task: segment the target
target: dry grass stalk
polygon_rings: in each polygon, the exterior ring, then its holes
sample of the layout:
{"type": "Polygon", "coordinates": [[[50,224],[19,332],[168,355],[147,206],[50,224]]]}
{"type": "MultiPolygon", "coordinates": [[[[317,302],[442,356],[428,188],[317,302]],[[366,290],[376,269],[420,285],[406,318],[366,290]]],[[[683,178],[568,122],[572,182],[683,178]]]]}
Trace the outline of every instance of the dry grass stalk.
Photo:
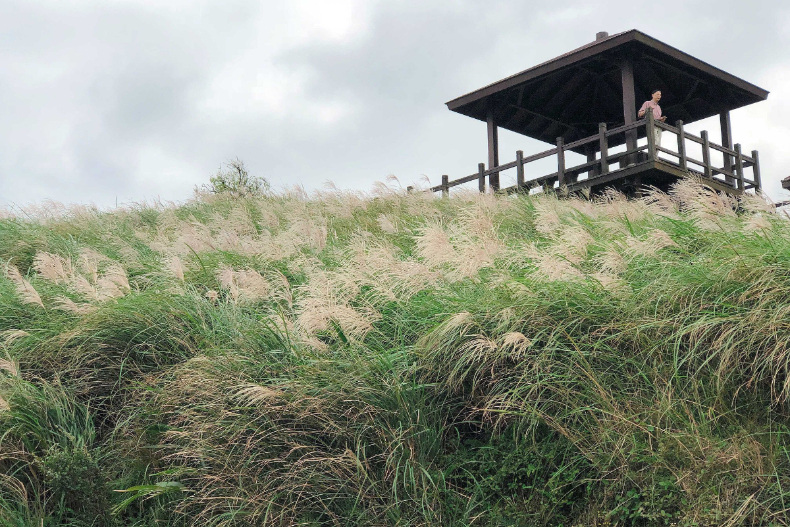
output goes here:
{"type": "Polygon", "coordinates": [[[100,300],[96,289],[87,278],[80,274],[75,274],[72,281],[72,287],[77,293],[90,300],[100,300]]]}
{"type": "Polygon", "coordinates": [[[99,278],[99,265],[108,262],[112,262],[109,258],[94,250],[89,248],[85,248],[80,251],[80,256],[78,260],[78,266],[82,272],[86,275],[92,283],[96,283],[99,278]]]}
{"type": "Polygon", "coordinates": [[[737,198],[723,192],[718,192],[704,185],[702,181],[694,177],[687,177],[672,186],[670,193],[674,201],[678,203],[681,209],[690,213],[692,217],[697,218],[699,227],[708,230],[717,230],[722,228],[722,220],[735,217],[738,204],[737,198]]]}
{"type": "Polygon", "coordinates": [[[743,193],[740,197],[740,203],[742,208],[747,212],[755,214],[765,213],[776,215],[776,205],[767,195],[762,192],[757,192],[754,194],[743,193]]]}
{"type": "Polygon", "coordinates": [[[437,224],[433,224],[423,228],[415,239],[417,247],[417,253],[426,263],[431,268],[435,268],[451,262],[456,259],[455,251],[448,234],[443,227],[437,224]]]}
{"type": "Polygon", "coordinates": [[[541,233],[546,235],[550,235],[557,231],[561,226],[561,222],[559,210],[560,206],[556,197],[542,197],[535,201],[535,215],[536,213],[535,224],[536,230],[541,233]]]}
{"type": "Polygon", "coordinates": [[[34,259],[33,266],[37,273],[44,279],[58,284],[71,282],[74,273],[74,269],[71,261],[60,256],[46,252],[38,252],[34,259]]]}
{"type": "Polygon", "coordinates": [[[184,271],[184,267],[183,263],[181,259],[178,255],[174,255],[166,259],[165,264],[167,270],[177,279],[183,282],[185,278],[184,271]]]}
{"type": "Polygon", "coordinates": [[[626,240],[627,249],[630,254],[646,256],[655,256],[659,250],[668,247],[678,246],[665,231],[659,229],[655,229],[642,239],[636,238],[630,235],[626,240]]]}
{"type": "Polygon", "coordinates": [[[55,308],[61,310],[81,315],[86,315],[96,311],[97,307],[94,305],[87,303],[77,303],[67,297],[60,296],[55,299],[55,308]]]}
{"type": "Polygon", "coordinates": [[[626,261],[617,245],[613,245],[608,247],[601,253],[595,257],[595,262],[600,272],[606,274],[616,276],[621,274],[627,269],[627,265],[626,261]]]}
{"type": "Polygon", "coordinates": [[[4,359],[0,358],[0,370],[6,371],[13,376],[19,376],[19,365],[17,361],[9,359],[4,359]]]}
{"type": "Polygon", "coordinates": [[[257,301],[267,297],[271,288],[267,280],[259,272],[249,269],[237,270],[224,266],[217,271],[217,278],[222,288],[227,290],[234,301],[257,301]]]}
{"type": "Polygon", "coordinates": [[[131,290],[131,289],[125,269],[120,264],[114,263],[107,268],[96,283],[96,287],[99,300],[118,298],[123,296],[131,290]]]}
{"type": "Polygon", "coordinates": [[[8,347],[12,345],[17,339],[23,338],[30,335],[28,332],[20,329],[13,329],[0,332],[0,340],[3,346],[8,347]]]}
{"type": "Polygon", "coordinates": [[[759,231],[763,232],[771,230],[772,226],[771,222],[765,217],[764,213],[756,213],[748,218],[744,226],[744,231],[759,231]]]}
{"type": "Polygon", "coordinates": [[[20,273],[16,266],[9,264],[6,268],[6,276],[15,286],[17,294],[23,303],[28,304],[34,304],[43,308],[44,305],[39,294],[36,290],[20,273]]]}
{"type": "Polygon", "coordinates": [[[372,324],[381,317],[373,308],[356,308],[335,302],[333,299],[325,297],[312,297],[301,301],[296,322],[298,327],[310,336],[332,329],[332,322],[338,324],[348,339],[360,339],[374,328],[372,324]]]}
{"type": "Polygon", "coordinates": [[[588,246],[595,241],[591,234],[584,228],[577,225],[567,227],[560,232],[555,242],[549,250],[572,264],[576,265],[582,262],[587,256],[588,246]]]}
{"type": "Polygon", "coordinates": [[[10,406],[8,402],[0,395],[0,412],[2,412],[10,410],[10,406]]]}
{"type": "Polygon", "coordinates": [[[234,395],[241,403],[255,406],[263,404],[268,404],[273,400],[283,396],[283,392],[268,387],[255,384],[246,384],[239,388],[234,395]]]}
{"type": "Polygon", "coordinates": [[[503,350],[509,350],[511,359],[518,360],[523,357],[526,351],[532,346],[532,342],[524,335],[520,332],[509,332],[499,337],[499,344],[503,350]]]}
{"type": "Polygon", "coordinates": [[[214,290],[210,290],[206,292],[205,296],[210,302],[215,303],[217,302],[219,298],[219,293],[214,290]]]}
{"type": "Polygon", "coordinates": [[[655,214],[670,217],[674,219],[678,218],[679,209],[678,204],[671,196],[657,188],[653,187],[650,187],[641,199],[647,208],[655,214]]]}
{"type": "Polygon", "coordinates": [[[380,229],[384,232],[388,234],[396,234],[398,231],[397,227],[393,224],[391,220],[384,214],[380,214],[377,219],[378,224],[380,229]]]}

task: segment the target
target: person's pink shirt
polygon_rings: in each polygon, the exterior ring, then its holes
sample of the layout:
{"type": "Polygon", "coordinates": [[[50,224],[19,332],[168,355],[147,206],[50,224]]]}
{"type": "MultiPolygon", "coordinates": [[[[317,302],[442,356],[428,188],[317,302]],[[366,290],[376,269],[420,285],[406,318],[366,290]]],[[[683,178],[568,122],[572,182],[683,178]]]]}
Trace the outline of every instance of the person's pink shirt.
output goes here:
{"type": "Polygon", "coordinates": [[[660,106],[656,103],[651,100],[647,100],[642,106],[639,110],[639,112],[646,111],[647,108],[652,108],[654,117],[656,119],[662,118],[662,112],[660,106]]]}

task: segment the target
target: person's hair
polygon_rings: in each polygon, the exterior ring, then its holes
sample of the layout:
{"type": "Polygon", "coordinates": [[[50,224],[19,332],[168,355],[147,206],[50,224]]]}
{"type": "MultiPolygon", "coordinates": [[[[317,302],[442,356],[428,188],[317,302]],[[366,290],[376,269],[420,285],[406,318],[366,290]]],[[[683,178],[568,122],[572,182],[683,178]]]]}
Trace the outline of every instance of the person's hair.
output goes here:
{"type": "Polygon", "coordinates": [[[651,90],[650,94],[651,96],[656,92],[662,91],[661,90],[660,88],[656,88],[652,90],[651,90]]]}

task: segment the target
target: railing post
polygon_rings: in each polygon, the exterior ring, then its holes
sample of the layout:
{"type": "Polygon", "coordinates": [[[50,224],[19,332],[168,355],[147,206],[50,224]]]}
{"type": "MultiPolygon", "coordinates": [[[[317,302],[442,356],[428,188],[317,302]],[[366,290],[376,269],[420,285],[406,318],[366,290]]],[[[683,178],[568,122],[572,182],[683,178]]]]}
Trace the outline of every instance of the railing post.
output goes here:
{"type": "Polygon", "coordinates": [[[688,170],[686,153],[685,144],[684,125],[682,120],[676,121],[676,126],[678,129],[678,147],[679,163],[681,170],[686,171],[688,170]]]}
{"type": "Polygon", "coordinates": [[[564,145],[564,141],[563,137],[558,137],[556,142],[557,146],[558,166],[558,183],[560,187],[564,186],[566,185],[565,176],[565,168],[564,145]]]}
{"type": "Polygon", "coordinates": [[[653,162],[656,158],[655,129],[655,120],[653,112],[649,107],[645,113],[646,117],[646,134],[648,150],[647,152],[648,160],[653,162]]]}
{"type": "Polygon", "coordinates": [[[485,178],[485,163],[478,163],[478,175],[479,173],[478,182],[479,193],[485,193],[486,189],[485,178]]]}
{"type": "Polygon", "coordinates": [[[740,190],[744,190],[743,169],[743,158],[740,144],[735,144],[734,149],[736,153],[735,173],[737,181],[737,188],[740,190]]]}
{"type": "Polygon", "coordinates": [[[599,123],[599,146],[601,159],[600,164],[601,162],[600,174],[603,175],[609,173],[609,165],[607,160],[608,156],[608,140],[606,135],[607,131],[607,127],[606,123],[599,123]]]}
{"type": "Polygon", "coordinates": [[[449,197],[449,176],[447,175],[442,175],[442,197],[445,198],[449,197]]]}
{"type": "MultiPolygon", "coordinates": [[[[728,149],[733,149],[732,133],[731,128],[731,120],[729,110],[720,114],[721,135],[722,139],[722,146],[728,149]]],[[[723,167],[726,172],[734,172],[733,159],[729,154],[725,153],[723,155],[723,167]]],[[[725,183],[736,188],[736,183],[733,177],[725,174],[725,183]]]]}
{"type": "Polygon", "coordinates": [[[704,129],[700,134],[703,141],[702,148],[702,152],[704,168],[704,173],[705,177],[709,178],[713,178],[712,168],[710,158],[710,149],[708,136],[708,132],[704,129]]]}
{"type": "MultiPolygon", "coordinates": [[[[590,179],[598,175],[599,173],[599,167],[595,164],[596,160],[596,156],[595,149],[591,145],[587,145],[587,155],[586,153],[587,162],[592,164],[591,168],[589,169],[587,178],[590,179]]],[[[575,181],[578,181],[578,175],[575,179],[575,181]]]]}
{"type": "Polygon", "coordinates": [[[759,156],[758,151],[754,150],[751,153],[752,158],[754,159],[753,170],[753,177],[755,184],[755,190],[760,192],[761,188],[761,180],[759,160],[759,156]]]}
{"type": "Polygon", "coordinates": [[[521,189],[524,185],[524,172],[523,155],[523,151],[517,149],[516,154],[517,180],[517,184],[516,186],[517,190],[521,189]]]}

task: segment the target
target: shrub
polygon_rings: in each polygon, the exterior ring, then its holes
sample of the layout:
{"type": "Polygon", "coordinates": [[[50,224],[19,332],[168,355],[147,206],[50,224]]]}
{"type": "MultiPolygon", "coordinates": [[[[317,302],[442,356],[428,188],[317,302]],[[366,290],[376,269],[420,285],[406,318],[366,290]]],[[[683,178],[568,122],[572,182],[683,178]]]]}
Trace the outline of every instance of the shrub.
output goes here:
{"type": "Polygon", "coordinates": [[[264,195],[270,188],[270,183],[263,177],[251,176],[244,164],[242,160],[236,159],[226,163],[223,170],[222,166],[214,176],[210,177],[210,184],[203,187],[209,193],[228,195],[234,197],[258,197],[264,195]]]}

